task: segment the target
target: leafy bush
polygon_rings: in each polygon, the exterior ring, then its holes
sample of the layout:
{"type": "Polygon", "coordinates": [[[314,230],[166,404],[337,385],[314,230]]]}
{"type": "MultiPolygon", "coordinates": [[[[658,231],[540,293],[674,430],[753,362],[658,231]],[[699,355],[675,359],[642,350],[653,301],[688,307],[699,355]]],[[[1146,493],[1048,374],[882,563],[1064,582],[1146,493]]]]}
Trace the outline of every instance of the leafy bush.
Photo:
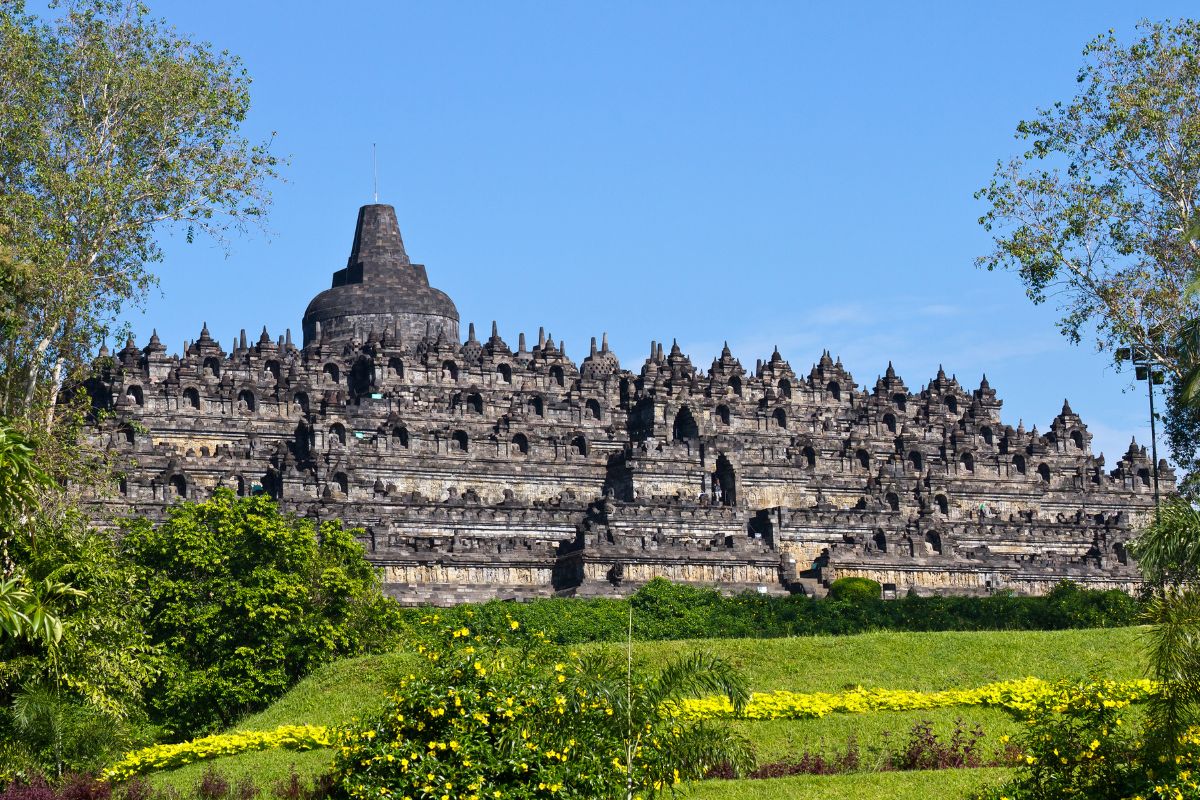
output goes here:
{"type": "Polygon", "coordinates": [[[23,780],[11,782],[0,794],[0,800],[57,800],[56,793],[43,778],[32,778],[27,781],[23,780]]]}
{"type": "Polygon", "coordinates": [[[829,596],[834,599],[855,602],[862,600],[875,600],[881,598],[882,588],[878,582],[870,579],[859,577],[845,577],[833,581],[829,587],[829,596]]]}
{"type": "Polygon", "coordinates": [[[269,795],[261,790],[252,777],[243,776],[234,781],[210,766],[192,787],[182,792],[170,785],[158,788],[143,780],[136,778],[122,783],[118,783],[84,774],[69,774],[52,784],[41,778],[11,783],[0,791],[0,800],[181,800],[186,797],[195,800],[256,800],[262,797],[272,796],[281,800],[325,800],[329,797],[328,786],[319,782],[307,786],[293,770],[290,781],[274,787],[269,795]]]}
{"type": "Polygon", "coordinates": [[[226,727],[248,712],[260,710],[320,663],[391,646],[396,637],[397,606],[382,595],[378,578],[352,533],[329,521],[318,529],[309,521],[286,515],[267,497],[238,498],[228,489],[218,489],[210,501],[175,505],[165,523],[155,525],[143,519],[126,522],[123,552],[137,570],[137,586],[149,601],[149,634],[164,647],[165,668],[149,694],[149,705],[156,719],[179,735],[192,735],[226,727]]]}
{"type": "Polygon", "coordinates": [[[751,762],[747,743],[717,726],[685,720],[676,709],[688,695],[721,692],[736,706],[746,700],[745,682],[723,661],[702,656],[675,662],[653,676],[608,653],[582,657],[545,644],[543,636],[526,636],[514,619],[507,638],[486,640],[463,625],[420,646],[429,664],[401,682],[383,710],[345,733],[331,772],[338,790],[353,800],[389,796],[478,799],[552,797],[619,798],[629,794],[648,798],[672,789],[681,779],[702,777],[714,764],[728,762],[740,768],[751,762]]]}

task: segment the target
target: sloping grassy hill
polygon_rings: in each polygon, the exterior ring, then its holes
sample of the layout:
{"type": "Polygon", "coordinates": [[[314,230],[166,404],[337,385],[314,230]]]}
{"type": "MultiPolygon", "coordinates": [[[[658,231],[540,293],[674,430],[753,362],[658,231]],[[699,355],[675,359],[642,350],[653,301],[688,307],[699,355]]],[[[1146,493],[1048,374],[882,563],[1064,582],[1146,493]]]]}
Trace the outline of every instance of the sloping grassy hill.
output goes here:
{"type": "MultiPolygon", "coordinates": [[[[753,640],[697,640],[635,644],[635,655],[655,663],[699,649],[727,658],[744,670],[754,690],[839,691],[858,686],[929,691],[976,686],[995,681],[1035,675],[1048,680],[1092,674],[1124,680],[1143,676],[1141,628],[1031,632],[874,633],[851,636],[753,640]]],[[[994,709],[965,708],[918,712],[890,712],[834,716],[818,720],[739,722],[739,728],[756,743],[760,762],[784,760],[806,751],[837,752],[853,735],[863,751],[865,766],[882,758],[887,748],[901,744],[916,721],[931,720],[938,732],[950,732],[959,716],[969,725],[982,725],[990,744],[1017,727],[1007,715],[994,709]]],[[[390,683],[419,665],[407,652],[345,660],[319,670],[262,713],[244,719],[237,729],[270,729],[283,724],[339,725],[378,707],[390,683]]],[[[759,800],[768,797],[939,797],[960,795],[982,781],[1002,780],[1004,770],[968,770],[949,773],[876,774],[706,783],[695,788],[700,797],[735,798],[754,793],[759,800]]],[[[329,750],[304,753],[269,751],[224,758],[209,763],[233,778],[250,776],[264,789],[288,775],[290,768],[307,777],[321,772],[330,760],[329,750]]],[[[185,790],[195,785],[207,765],[195,764],[151,777],[155,783],[185,790]]]]}

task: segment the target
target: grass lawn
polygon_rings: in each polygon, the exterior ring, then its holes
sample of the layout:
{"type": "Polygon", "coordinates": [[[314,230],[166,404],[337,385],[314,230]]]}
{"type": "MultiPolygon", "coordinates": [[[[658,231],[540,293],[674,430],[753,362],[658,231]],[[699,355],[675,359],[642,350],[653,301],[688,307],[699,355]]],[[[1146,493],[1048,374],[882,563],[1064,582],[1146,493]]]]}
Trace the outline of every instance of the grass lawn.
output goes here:
{"type": "Polygon", "coordinates": [[[1049,680],[1093,673],[1116,679],[1131,679],[1145,676],[1141,645],[1142,628],[1118,628],[1057,631],[1011,632],[870,633],[848,636],[826,636],[768,639],[689,640],[637,644],[634,651],[655,663],[699,649],[727,658],[743,670],[756,691],[790,690],[838,692],[858,686],[929,691],[971,687],[995,681],[1033,676],[1049,680]]]}
{"type": "Polygon", "coordinates": [[[702,800],[925,800],[964,797],[976,790],[1003,782],[1010,772],[1003,769],[965,769],[955,770],[872,773],[825,776],[798,776],[765,780],[714,780],[692,784],[687,796],[702,800]]]}
{"type": "MultiPolygon", "coordinates": [[[[932,691],[1029,676],[1051,679],[1091,674],[1120,679],[1143,676],[1139,628],[1033,632],[874,633],[849,636],[636,643],[635,653],[653,663],[700,649],[728,658],[745,671],[754,690],[841,691],[858,686],[932,691]]],[[[760,763],[790,759],[804,752],[843,753],[851,735],[857,740],[866,766],[877,763],[887,751],[901,748],[914,724],[929,719],[939,734],[948,736],[957,719],[984,728],[984,757],[998,750],[1000,735],[1015,733],[1018,724],[1000,710],[979,708],[954,708],[923,711],[835,715],[823,719],[739,722],[735,725],[755,744],[760,763]]],[[[316,671],[268,709],[243,720],[236,729],[269,729],[286,724],[337,725],[377,708],[387,687],[398,677],[418,667],[418,661],[406,652],[345,660],[316,671]]],[[[1001,780],[1004,770],[962,770],[928,773],[862,773],[853,775],[785,778],[762,781],[707,781],[695,785],[697,797],[807,797],[961,797],[987,780],[1001,780]]],[[[292,768],[306,778],[319,774],[330,763],[330,750],[306,752],[269,751],[222,758],[148,776],[153,784],[189,791],[210,764],[233,779],[250,776],[262,790],[287,777],[292,768]]]]}

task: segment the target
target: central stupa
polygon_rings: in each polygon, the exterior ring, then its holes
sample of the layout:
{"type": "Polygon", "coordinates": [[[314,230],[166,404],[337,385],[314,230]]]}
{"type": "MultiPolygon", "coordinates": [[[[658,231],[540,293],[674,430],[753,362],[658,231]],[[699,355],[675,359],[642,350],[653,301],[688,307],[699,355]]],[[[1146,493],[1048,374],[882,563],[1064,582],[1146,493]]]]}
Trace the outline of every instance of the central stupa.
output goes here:
{"type": "Polygon", "coordinates": [[[322,339],[326,343],[364,341],[374,329],[380,336],[385,332],[409,342],[417,342],[427,335],[453,342],[459,341],[459,314],[453,302],[445,293],[430,286],[424,265],[411,263],[404,246],[393,205],[374,204],[360,207],[352,248],[346,267],[334,273],[331,288],[320,293],[310,303],[303,318],[304,346],[322,339]]]}

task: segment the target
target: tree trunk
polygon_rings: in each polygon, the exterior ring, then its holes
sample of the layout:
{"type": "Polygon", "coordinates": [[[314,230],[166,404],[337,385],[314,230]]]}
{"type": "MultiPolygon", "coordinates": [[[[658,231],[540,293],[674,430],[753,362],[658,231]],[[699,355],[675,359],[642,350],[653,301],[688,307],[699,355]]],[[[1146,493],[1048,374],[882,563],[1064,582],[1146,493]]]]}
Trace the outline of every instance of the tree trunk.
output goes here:
{"type": "Polygon", "coordinates": [[[62,370],[64,359],[60,356],[55,363],[51,378],[50,395],[46,411],[45,424],[45,430],[49,433],[52,429],[58,396],[61,388],[62,374],[62,370]]]}

